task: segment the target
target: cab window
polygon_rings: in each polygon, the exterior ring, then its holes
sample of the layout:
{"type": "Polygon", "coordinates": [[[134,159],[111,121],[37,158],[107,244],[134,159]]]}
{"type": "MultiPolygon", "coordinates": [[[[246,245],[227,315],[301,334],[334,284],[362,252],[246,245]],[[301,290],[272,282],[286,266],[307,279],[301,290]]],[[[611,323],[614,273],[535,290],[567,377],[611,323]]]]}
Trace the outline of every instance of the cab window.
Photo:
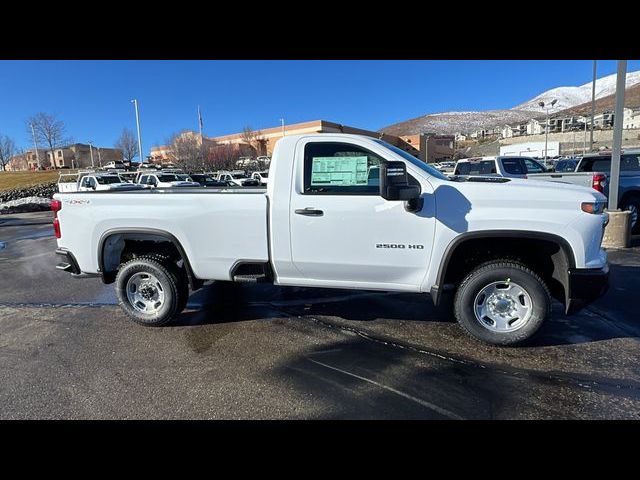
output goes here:
{"type": "Polygon", "coordinates": [[[525,158],[524,161],[527,171],[527,173],[544,173],[544,170],[541,165],[540,165],[536,162],[532,160],[525,158]]]}
{"type": "Polygon", "coordinates": [[[502,160],[502,164],[505,172],[512,175],[525,175],[526,173],[525,168],[521,159],[517,158],[507,158],[502,160]]]}

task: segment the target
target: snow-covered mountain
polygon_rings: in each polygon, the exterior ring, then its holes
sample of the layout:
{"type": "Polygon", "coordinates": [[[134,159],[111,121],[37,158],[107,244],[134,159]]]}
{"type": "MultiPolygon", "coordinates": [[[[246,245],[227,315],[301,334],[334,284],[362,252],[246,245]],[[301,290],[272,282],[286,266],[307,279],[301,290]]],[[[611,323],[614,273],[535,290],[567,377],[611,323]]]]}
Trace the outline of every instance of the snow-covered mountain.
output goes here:
{"type": "MultiPolygon", "coordinates": [[[[566,87],[559,87],[546,91],[532,99],[513,107],[513,110],[525,110],[539,112],[542,110],[538,104],[542,101],[548,105],[554,99],[558,100],[550,112],[555,112],[576,106],[591,101],[592,89],[592,83],[590,82],[577,87],[570,86],[566,87]]],[[[596,80],[596,100],[615,93],[617,73],[596,80]]],[[[628,72],[626,78],[626,88],[636,84],[640,83],[640,71],[628,72]]]]}
{"type": "Polygon", "coordinates": [[[539,114],[529,111],[503,109],[499,110],[456,112],[449,112],[430,114],[419,117],[385,127],[379,131],[393,135],[410,135],[422,133],[451,134],[457,132],[469,133],[484,128],[491,128],[504,126],[504,124],[525,122],[539,114]]]}
{"type": "MultiPolygon", "coordinates": [[[[469,133],[479,129],[500,127],[509,124],[525,122],[532,118],[544,118],[546,114],[538,104],[543,100],[547,105],[554,99],[558,100],[550,112],[554,113],[581,105],[591,101],[591,91],[592,85],[590,81],[582,86],[574,87],[558,87],[544,92],[532,99],[510,109],[479,111],[432,113],[382,128],[380,131],[396,135],[408,135],[422,133],[433,133],[450,134],[458,132],[469,133]]],[[[616,73],[596,80],[596,100],[602,99],[614,94],[616,86],[616,73]]],[[[626,82],[627,89],[640,83],[640,71],[627,73],[626,82]]]]}

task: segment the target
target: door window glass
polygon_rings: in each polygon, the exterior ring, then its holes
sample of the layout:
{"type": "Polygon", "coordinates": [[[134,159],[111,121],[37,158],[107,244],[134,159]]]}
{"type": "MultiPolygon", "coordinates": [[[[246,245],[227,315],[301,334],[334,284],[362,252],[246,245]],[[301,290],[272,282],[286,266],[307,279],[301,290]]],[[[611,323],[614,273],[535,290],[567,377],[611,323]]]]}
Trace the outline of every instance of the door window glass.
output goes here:
{"type": "Polygon", "coordinates": [[[384,161],[377,155],[361,147],[352,144],[333,142],[312,142],[305,145],[304,158],[304,194],[337,194],[360,195],[379,195],[380,164],[384,161]]]}

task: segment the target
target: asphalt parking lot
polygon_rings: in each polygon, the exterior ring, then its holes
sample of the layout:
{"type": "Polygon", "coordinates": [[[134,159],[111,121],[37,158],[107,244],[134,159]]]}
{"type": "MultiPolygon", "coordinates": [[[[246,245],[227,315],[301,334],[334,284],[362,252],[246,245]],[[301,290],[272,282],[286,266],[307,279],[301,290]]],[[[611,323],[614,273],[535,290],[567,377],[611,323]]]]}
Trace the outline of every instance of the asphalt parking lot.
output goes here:
{"type": "Polygon", "coordinates": [[[516,348],[487,347],[465,336],[446,308],[434,308],[427,295],[322,290],[215,282],[192,294],[185,312],[176,324],[161,328],[145,328],[129,322],[117,306],[113,288],[96,279],[77,280],[53,268],[56,262],[50,212],[0,216],[0,418],[139,419],[143,418],[212,419],[640,419],[640,325],[634,300],[640,284],[640,247],[610,252],[611,287],[607,295],[572,318],[563,316],[559,303],[531,346],[516,348]]]}

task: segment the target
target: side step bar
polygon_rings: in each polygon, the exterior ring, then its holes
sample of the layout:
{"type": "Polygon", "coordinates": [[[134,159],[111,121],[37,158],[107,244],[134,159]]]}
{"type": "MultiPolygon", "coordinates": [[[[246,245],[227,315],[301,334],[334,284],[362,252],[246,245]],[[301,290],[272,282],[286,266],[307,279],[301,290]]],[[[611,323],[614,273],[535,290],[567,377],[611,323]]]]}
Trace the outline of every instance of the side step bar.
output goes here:
{"type": "Polygon", "coordinates": [[[70,263],[62,262],[58,264],[57,264],[55,268],[62,271],[67,271],[71,269],[72,267],[72,265],[70,263]]]}
{"type": "Polygon", "coordinates": [[[232,276],[235,282],[248,283],[259,283],[268,282],[266,274],[241,274],[232,276]]]}

